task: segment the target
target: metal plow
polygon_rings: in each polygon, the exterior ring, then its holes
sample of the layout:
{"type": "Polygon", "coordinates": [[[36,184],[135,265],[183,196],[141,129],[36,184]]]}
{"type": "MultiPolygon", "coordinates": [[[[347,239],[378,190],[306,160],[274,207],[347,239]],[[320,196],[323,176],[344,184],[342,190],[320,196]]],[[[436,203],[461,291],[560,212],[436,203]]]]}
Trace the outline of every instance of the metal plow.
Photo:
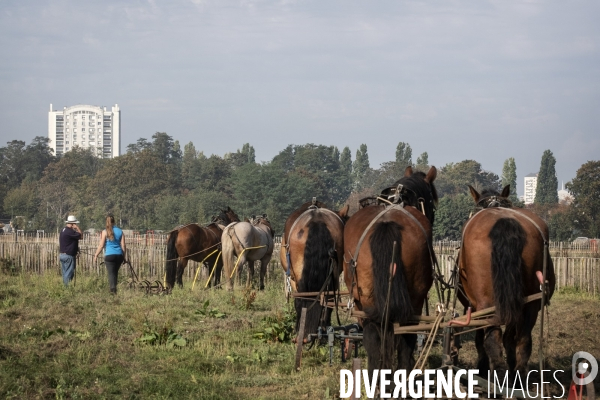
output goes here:
{"type": "Polygon", "coordinates": [[[129,279],[128,277],[127,284],[128,288],[135,289],[143,291],[148,295],[155,295],[168,294],[169,290],[158,280],[152,282],[148,280],[142,280],[140,281],[138,276],[131,264],[130,261],[123,262],[128,265],[131,275],[129,279]]]}

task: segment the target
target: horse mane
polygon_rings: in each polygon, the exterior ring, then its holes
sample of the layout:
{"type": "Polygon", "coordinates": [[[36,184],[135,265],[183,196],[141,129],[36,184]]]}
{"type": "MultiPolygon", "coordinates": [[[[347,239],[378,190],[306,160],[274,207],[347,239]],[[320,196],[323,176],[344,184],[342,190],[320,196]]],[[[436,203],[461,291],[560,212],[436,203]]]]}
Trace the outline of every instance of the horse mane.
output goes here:
{"type": "Polygon", "coordinates": [[[395,182],[393,188],[395,188],[401,185],[406,189],[413,193],[405,199],[403,195],[403,200],[406,204],[420,209],[419,204],[419,198],[424,200],[425,213],[431,224],[434,222],[434,212],[437,207],[438,201],[438,194],[433,182],[430,183],[426,181],[427,174],[418,170],[409,176],[404,176],[395,182]]]}
{"type": "Polygon", "coordinates": [[[394,184],[394,187],[401,183],[417,193],[421,197],[427,196],[430,192],[435,206],[437,206],[438,202],[438,194],[436,189],[433,184],[429,184],[425,181],[426,173],[418,171],[407,177],[405,176],[396,181],[394,184]]]}

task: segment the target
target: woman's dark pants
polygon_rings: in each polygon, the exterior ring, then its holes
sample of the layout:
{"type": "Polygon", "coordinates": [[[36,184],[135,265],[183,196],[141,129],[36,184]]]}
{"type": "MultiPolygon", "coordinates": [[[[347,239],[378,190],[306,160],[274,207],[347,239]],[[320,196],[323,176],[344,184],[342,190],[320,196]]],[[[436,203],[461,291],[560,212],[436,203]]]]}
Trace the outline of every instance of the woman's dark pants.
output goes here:
{"type": "Polygon", "coordinates": [[[118,272],[120,267],[124,260],[124,255],[109,255],[105,257],[105,263],[108,275],[109,288],[111,293],[116,293],[117,291],[118,272]]]}

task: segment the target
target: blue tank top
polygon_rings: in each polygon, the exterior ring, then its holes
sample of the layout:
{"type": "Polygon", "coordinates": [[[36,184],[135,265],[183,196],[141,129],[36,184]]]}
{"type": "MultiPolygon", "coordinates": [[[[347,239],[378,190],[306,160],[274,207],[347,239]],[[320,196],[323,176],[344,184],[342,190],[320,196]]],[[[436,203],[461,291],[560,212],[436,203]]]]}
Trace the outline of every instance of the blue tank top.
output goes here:
{"type": "Polygon", "coordinates": [[[105,255],[122,255],[123,251],[120,245],[120,243],[123,233],[121,229],[115,226],[113,226],[114,239],[115,240],[111,241],[108,236],[106,237],[105,250],[105,255]]]}

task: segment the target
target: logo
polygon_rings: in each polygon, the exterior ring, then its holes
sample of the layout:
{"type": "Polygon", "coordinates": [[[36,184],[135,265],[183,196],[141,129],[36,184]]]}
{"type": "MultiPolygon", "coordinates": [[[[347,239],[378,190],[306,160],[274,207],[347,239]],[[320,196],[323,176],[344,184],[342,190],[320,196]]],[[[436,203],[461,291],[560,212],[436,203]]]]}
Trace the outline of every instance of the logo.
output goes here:
{"type": "Polygon", "coordinates": [[[594,380],[598,373],[598,364],[595,358],[589,353],[583,351],[579,351],[573,355],[572,362],[572,375],[574,383],[581,386],[586,385],[594,380]],[[591,366],[591,369],[588,376],[584,378],[584,375],[591,366]],[[581,359],[585,359],[585,361],[577,363],[581,359]]]}

